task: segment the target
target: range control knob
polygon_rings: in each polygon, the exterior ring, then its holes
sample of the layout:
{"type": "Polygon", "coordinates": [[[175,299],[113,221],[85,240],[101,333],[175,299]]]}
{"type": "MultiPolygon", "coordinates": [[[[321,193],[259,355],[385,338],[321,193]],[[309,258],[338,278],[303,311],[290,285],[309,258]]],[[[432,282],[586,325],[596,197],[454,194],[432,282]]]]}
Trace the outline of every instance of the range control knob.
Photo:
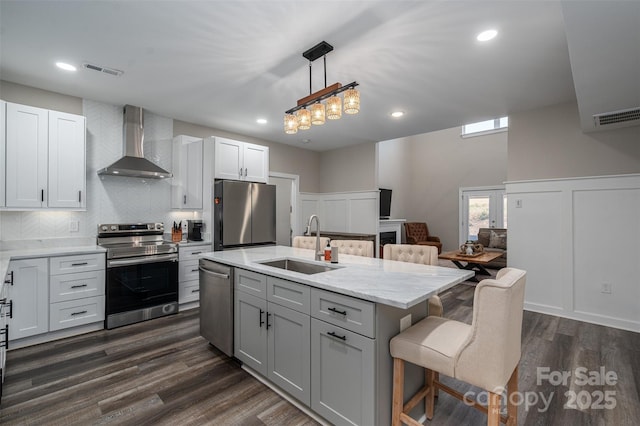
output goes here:
{"type": "Polygon", "coordinates": [[[163,224],[161,223],[157,223],[156,225],[156,229],[158,230],[162,230],[163,228],[163,224]]]}
{"type": "Polygon", "coordinates": [[[102,225],[101,228],[102,231],[107,231],[108,229],[109,228],[105,225],[102,225]]]}
{"type": "Polygon", "coordinates": [[[117,230],[117,226],[115,225],[111,225],[110,228],[111,231],[115,231],[117,230]]]}

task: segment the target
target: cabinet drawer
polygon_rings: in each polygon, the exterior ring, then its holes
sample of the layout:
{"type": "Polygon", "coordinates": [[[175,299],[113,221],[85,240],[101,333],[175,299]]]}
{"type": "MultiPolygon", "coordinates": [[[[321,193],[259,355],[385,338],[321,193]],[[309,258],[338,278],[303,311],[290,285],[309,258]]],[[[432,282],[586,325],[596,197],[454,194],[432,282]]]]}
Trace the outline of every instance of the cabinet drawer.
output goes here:
{"type": "Polygon", "coordinates": [[[104,295],[105,291],[105,271],[104,270],[84,272],[71,274],[52,275],[50,278],[50,302],[53,303],[73,300],[77,299],[104,295]]]}
{"type": "Polygon", "coordinates": [[[210,243],[205,245],[193,246],[186,246],[188,247],[180,246],[179,249],[179,261],[188,260],[197,260],[200,254],[212,251],[210,243]]]}
{"type": "Polygon", "coordinates": [[[179,304],[187,303],[194,301],[199,301],[199,280],[190,281],[179,284],[179,304]]]}
{"type": "Polygon", "coordinates": [[[235,289],[250,294],[266,299],[266,276],[261,274],[237,268],[235,268],[235,289]]]}
{"type": "Polygon", "coordinates": [[[375,307],[374,303],[322,290],[315,289],[311,289],[311,316],[371,338],[375,338],[375,307]]]}
{"type": "Polygon", "coordinates": [[[76,326],[88,324],[101,321],[104,321],[105,304],[105,300],[104,296],[97,296],[66,302],[54,303],[50,305],[50,331],[58,330],[76,326]]]}
{"type": "Polygon", "coordinates": [[[305,285],[296,283],[278,278],[272,277],[267,277],[267,300],[274,303],[284,306],[303,313],[310,314],[310,287],[305,285]]]}
{"type": "Polygon", "coordinates": [[[198,261],[196,260],[191,260],[185,261],[179,260],[179,282],[181,283],[187,281],[198,280],[199,276],[198,261]]]}
{"type": "Polygon", "coordinates": [[[50,260],[50,274],[54,275],[97,270],[106,268],[105,253],[94,253],[96,254],[75,255],[71,256],[51,257],[50,260]]]}

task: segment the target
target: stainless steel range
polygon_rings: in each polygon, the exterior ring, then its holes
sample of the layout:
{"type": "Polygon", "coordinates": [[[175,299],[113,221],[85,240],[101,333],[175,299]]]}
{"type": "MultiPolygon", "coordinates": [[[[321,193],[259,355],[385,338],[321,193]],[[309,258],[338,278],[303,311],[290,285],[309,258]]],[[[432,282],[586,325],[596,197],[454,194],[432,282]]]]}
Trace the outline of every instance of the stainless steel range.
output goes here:
{"type": "Polygon", "coordinates": [[[132,223],[128,224],[98,224],[98,245],[107,249],[106,308],[106,328],[109,329],[171,314],[178,313],[178,252],[177,245],[163,240],[164,227],[162,223],[132,223]]]}

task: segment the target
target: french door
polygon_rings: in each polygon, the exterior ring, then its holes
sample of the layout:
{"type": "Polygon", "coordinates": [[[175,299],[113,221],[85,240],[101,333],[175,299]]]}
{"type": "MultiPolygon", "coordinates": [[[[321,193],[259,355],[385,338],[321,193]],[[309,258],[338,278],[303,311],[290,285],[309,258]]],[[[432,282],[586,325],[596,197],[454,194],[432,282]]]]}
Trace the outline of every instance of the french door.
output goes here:
{"type": "Polygon", "coordinates": [[[478,231],[481,228],[507,228],[507,195],[504,187],[484,187],[480,188],[460,188],[460,228],[459,237],[460,243],[470,240],[477,241],[478,231]]]}

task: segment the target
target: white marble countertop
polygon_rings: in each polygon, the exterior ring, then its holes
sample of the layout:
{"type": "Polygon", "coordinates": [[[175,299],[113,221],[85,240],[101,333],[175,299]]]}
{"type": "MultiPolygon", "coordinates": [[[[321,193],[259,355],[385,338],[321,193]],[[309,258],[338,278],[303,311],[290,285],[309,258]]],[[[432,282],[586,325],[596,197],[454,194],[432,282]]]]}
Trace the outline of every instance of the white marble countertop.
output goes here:
{"type": "Polygon", "coordinates": [[[0,251],[0,294],[4,283],[4,279],[8,271],[10,261],[13,260],[48,257],[94,253],[103,253],[107,251],[103,248],[96,245],[68,245],[61,244],[57,246],[51,246],[48,244],[35,244],[6,249],[0,251]]]}
{"type": "Polygon", "coordinates": [[[473,276],[475,272],[464,270],[340,254],[338,264],[321,261],[314,261],[313,250],[302,249],[282,246],[271,246],[204,253],[200,257],[232,266],[297,282],[311,286],[370,301],[404,309],[409,308],[473,276]],[[335,270],[309,275],[263,265],[257,262],[281,259],[292,258],[339,267],[335,270]]]}

